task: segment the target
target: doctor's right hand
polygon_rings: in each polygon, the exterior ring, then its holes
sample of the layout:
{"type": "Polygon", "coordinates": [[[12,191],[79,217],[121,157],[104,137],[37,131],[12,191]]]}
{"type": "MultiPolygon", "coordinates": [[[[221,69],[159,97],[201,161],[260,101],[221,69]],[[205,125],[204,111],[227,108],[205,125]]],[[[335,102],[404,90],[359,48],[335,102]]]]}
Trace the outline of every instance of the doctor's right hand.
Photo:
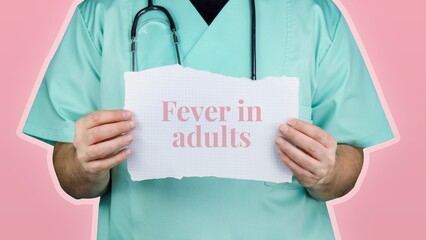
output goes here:
{"type": "Polygon", "coordinates": [[[79,119],[75,124],[75,138],[73,142],[76,158],[85,172],[92,174],[104,174],[109,173],[109,170],[129,157],[130,152],[129,148],[122,148],[128,145],[133,141],[133,137],[130,133],[135,127],[135,122],[133,121],[131,112],[126,110],[99,110],[91,113],[79,119]]]}

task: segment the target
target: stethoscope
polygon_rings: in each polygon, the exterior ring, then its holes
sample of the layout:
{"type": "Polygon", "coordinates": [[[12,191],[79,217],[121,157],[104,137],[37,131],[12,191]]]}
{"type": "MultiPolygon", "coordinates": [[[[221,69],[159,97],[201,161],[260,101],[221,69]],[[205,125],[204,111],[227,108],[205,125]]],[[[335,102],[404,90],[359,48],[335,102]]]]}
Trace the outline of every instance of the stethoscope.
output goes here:
{"type": "MultiPolygon", "coordinates": [[[[155,5],[153,4],[153,0],[148,0],[148,6],[142,9],[138,12],[134,18],[133,24],[131,30],[131,45],[132,67],[132,71],[137,71],[136,66],[136,47],[137,29],[139,18],[144,14],[150,11],[157,10],[163,13],[167,17],[172,35],[176,53],[177,61],[179,65],[181,65],[181,61],[178,44],[178,40],[176,26],[174,21],[171,15],[168,10],[161,6],[155,5]]],[[[256,23],[255,4],[254,0],[250,0],[251,20],[251,76],[252,80],[256,80],[256,23]]]]}

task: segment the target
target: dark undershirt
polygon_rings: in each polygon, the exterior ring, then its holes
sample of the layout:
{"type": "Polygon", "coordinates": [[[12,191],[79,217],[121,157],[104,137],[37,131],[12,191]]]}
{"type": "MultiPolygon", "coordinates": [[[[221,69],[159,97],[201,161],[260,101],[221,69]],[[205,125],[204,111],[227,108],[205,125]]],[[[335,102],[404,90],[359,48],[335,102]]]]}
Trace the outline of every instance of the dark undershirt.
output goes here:
{"type": "Polygon", "coordinates": [[[214,19],[219,13],[228,1],[229,0],[190,0],[193,5],[197,10],[199,13],[203,18],[209,26],[214,19]]]}

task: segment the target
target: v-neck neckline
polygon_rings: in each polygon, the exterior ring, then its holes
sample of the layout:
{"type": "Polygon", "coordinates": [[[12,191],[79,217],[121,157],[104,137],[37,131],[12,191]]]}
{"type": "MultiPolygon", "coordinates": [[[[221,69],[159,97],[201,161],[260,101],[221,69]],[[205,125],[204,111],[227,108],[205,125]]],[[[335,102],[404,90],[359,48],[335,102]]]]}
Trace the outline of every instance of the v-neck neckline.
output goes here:
{"type": "Polygon", "coordinates": [[[204,19],[204,18],[200,13],[198,10],[191,1],[192,0],[185,0],[190,6],[190,7],[195,13],[198,17],[203,23],[206,28],[206,30],[217,21],[217,19],[222,17],[223,15],[224,10],[231,5],[230,2],[234,0],[228,0],[215,17],[210,23],[211,24],[207,24],[207,23],[204,19]]]}
{"type": "Polygon", "coordinates": [[[221,10],[215,18],[211,23],[212,24],[208,25],[195,7],[191,2],[190,0],[184,0],[186,5],[186,9],[187,7],[189,9],[187,10],[192,12],[191,15],[197,16],[197,23],[194,25],[199,25],[203,28],[202,32],[194,42],[194,43],[182,57],[182,61],[184,65],[188,56],[189,57],[194,49],[195,48],[202,42],[206,40],[204,39],[206,35],[211,35],[208,33],[212,31],[217,28],[218,28],[217,24],[220,23],[222,18],[226,17],[228,9],[232,7],[232,5],[237,3],[236,1],[232,0],[228,0],[228,1],[221,10]]]}
{"type": "Polygon", "coordinates": [[[207,24],[208,25],[210,25],[219,14],[229,1],[230,0],[190,0],[190,1],[199,14],[204,20],[207,24]]]}
{"type": "MultiPolygon", "coordinates": [[[[249,6],[245,1],[229,0],[220,13],[209,26],[205,23],[205,29],[188,52],[182,59],[183,66],[190,66],[196,69],[219,73],[231,76],[239,77],[246,76],[249,70],[249,62],[250,57],[249,52],[249,42],[245,36],[249,36],[249,12],[244,13],[238,17],[231,13],[236,9],[244,9],[249,6]],[[236,65],[232,63],[244,63],[236,65]],[[230,27],[235,25],[240,27],[230,27]]],[[[189,0],[186,1],[192,5],[189,0]]],[[[196,12],[197,10],[192,6],[196,12]]]]}

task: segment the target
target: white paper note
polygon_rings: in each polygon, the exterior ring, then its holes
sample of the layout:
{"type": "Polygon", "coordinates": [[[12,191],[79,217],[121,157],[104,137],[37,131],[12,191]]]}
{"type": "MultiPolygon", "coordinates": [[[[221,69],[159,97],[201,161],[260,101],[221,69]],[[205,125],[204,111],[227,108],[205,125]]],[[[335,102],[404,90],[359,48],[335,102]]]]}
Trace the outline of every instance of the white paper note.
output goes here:
{"type": "Polygon", "coordinates": [[[282,77],[271,77],[254,81],[247,78],[235,78],[179,66],[173,65],[136,72],[126,72],[124,76],[125,80],[125,109],[132,111],[137,127],[133,132],[134,140],[130,147],[132,152],[128,160],[128,169],[133,181],[171,177],[175,178],[212,176],[216,177],[276,182],[290,182],[292,174],[278,157],[274,140],[278,133],[278,125],[287,122],[288,117],[298,117],[299,83],[298,78],[282,77]]]}

